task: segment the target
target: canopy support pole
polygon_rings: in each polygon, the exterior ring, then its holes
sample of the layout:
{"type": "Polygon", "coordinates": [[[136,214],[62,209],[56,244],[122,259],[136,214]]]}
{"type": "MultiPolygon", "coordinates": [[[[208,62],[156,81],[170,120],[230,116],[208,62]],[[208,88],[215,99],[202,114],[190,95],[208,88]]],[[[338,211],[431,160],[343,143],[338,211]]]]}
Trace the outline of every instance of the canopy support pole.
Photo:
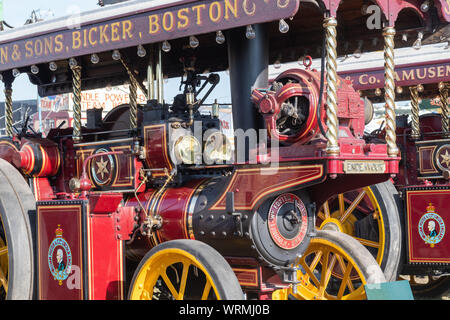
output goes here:
{"type": "Polygon", "coordinates": [[[130,123],[130,129],[132,130],[136,130],[137,128],[138,107],[137,104],[137,81],[136,79],[130,71],[129,75],[130,79],[129,91],[130,111],[130,115],[129,119],[130,123]]]}
{"type": "Polygon", "coordinates": [[[395,45],[394,42],[394,37],[396,33],[395,28],[389,26],[384,28],[383,36],[385,41],[384,52],[384,58],[385,62],[384,66],[385,72],[385,109],[386,131],[387,152],[389,157],[397,157],[399,150],[396,143],[396,125],[395,102],[395,73],[394,50],[395,45]]]}
{"type": "Polygon", "coordinates": [[[12,86],[12,81],[9,81],[5,82],[5,87],[4,91],[5,95],[5,121],[6,135],[9,137],[13,137],[13,112],[12,91],[13,93],[12,86]]]}
{"type": "Polygon", "coordinates": [[[81,132],[81,70],[81,66],[77,65],[71,67],[72,73],[72,77],[73,99],[73,134],[72,136],[75,143],[79,143],[82,139],[81,132]]]}
{"type": "Polygon", "coordinates": [[[450,86],[445,84],[446,83],[441,82],[440,84],[439,82],[439,89],[441,105],[441,112],[442,130],[444,134],[445,138],[449,136],[449,111],[448,104],[449,92],[449,88],[450,86]]]}
{"type": "Polygon", "coordinates": [[[420,139],[420,135],[419,114],[419,86],[411,86],[410,89],[412,110],[411,108],[412,116],[412,124],[411,139],[416,140],[420,139]]]}
{"type": "Polygon", "coordinates": [[[326,134],[327,138],[327,146],[326,150],[328,155],[338,156],[340,152],[340,148],[338,144],[339,120],[338,118],[337,95],[337,33],[336,29],[337,25],[337,21],[335,17],[325,18],[323,26],[326,32],[326,59],[327,81],[327,107],[326,111],[327,117],[326,126],[327,124],[327,130],[326,134]]]}

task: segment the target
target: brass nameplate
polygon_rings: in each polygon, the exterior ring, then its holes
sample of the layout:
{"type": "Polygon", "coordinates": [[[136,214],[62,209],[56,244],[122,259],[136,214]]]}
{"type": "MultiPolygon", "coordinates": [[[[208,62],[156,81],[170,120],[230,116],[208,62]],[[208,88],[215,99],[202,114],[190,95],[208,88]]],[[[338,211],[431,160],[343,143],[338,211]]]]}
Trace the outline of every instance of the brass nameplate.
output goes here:
{"type": "Polygon", "coordinates": [[[365,173],[372,174],[376,174],[385,173],[386,168],[384,160],[361,161],[363,160],[345,160],[344,163],[343,169],[346,174],[361,174],[365,173]]]}

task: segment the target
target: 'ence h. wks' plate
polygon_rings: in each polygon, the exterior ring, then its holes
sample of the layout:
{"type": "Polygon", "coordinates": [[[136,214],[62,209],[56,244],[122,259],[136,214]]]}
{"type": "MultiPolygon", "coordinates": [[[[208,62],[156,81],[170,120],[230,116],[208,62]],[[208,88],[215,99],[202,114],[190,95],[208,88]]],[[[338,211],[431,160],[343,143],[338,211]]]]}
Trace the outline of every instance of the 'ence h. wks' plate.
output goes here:
{"type": "Polygon", "coordinates": [[[386,169],[385,162],[382,160],[368,160],[364,161],[358,160],[345,160],[343,165],[343,169],[346,174],[364,174],[362,173],[375,174],[384,173],[386,169]]]}

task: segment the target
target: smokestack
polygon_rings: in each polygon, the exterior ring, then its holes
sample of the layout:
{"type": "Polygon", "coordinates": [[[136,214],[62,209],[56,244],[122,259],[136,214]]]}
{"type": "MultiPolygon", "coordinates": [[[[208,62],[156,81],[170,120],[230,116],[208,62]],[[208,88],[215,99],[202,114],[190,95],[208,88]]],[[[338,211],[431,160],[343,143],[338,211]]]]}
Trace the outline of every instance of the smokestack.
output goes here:
{"type": "MultiPolygon", "coordinates": [[[[233,124],[234,130],[241,129],[245,132],[249,129],[253,129],[257,130],[264,127],[264,122],[262,117],[254,106],[251,100],[251,93],[254,88],[266,88],[268,85],[269,43],[267,25],[263,24],[253,26],[256,36],[252,39],[246,38],[246,27],[237,28],[230,30],[227,37],[229,66],[231,95],[233,108],[233,124]]],[[[246,154],[245,159],[248,159],[248,148],[246,148],[246,154]]]]}
{"type": "Polygon", "coordinates": [[[269,43],[268,42],[267,25],[260,24],[252,26],[257,36],[253,40],[246,37],[246,27],[230,30],[227,38],[229,63],[230,81],[233,109],[233,123],[235,129],[241,128],[245,131],[250,128],[257,129],[264,127],[264,123],[262,117],[254,107],[250,99],[253,88],[264,88],[268,86],[269,43]]]}

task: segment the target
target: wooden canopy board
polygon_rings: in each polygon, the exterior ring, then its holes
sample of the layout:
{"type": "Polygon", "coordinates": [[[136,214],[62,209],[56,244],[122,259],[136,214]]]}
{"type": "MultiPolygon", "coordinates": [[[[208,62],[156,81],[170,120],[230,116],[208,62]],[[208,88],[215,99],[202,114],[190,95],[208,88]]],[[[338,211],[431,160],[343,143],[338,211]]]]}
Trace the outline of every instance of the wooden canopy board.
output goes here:
{"type": "MultiPolygon", "coordinates": [[[[450,49],[447,49],[449,58],[438,61],[424,61],[420,63],[407,64],[396,66],[395,73],[395,85],[406,88],[401,92],[397,92],[396,96],[398,100],[410,100],[410,94],[408,87],[415,86],[420,84],[424,86],[424,92],[419,96],[423,97],[433,98],[439,94],[437,87],[439,82],[450,82],[450,49]]],[[[375,102],[382,102],[385,97],[375,95],[374,89],[384,87],[384,70],[382,66],[376,68],[355,70],[338,73],[340,76],[351,81],[355,90],[360,90],[364,96],[370,97],[375,102]]]]}
{"type": "MultiPolygon", "coordinates": [[[[244,34],[246,25],[267,23],[269,32],[269,63],[295,61],[306,54],[318,58],[321,53],[324,11],[337,16],[338,24],[338,55],[355,51],[359,40],[370,41],[377,37],[377,45],[369,49],[373,51],[383,49],[382,29],[371,30],[367,28],[367,16],[360,11],[365,2],[361,0],[348,1],[334,0],[315,1],[287,0],[220,0],[216,1],[196,0],[156,0],[151,1],[131,1],[83,13],[79,18],[68,17],[36,23],[0,33],[0,71],[5,77],[14,68],[29,75],[30,81],[38,86],[40,97],[71,92],[71,74],[67,59],[74,57],[83,66],[82,85],[83,90],[123,84],[128,78],[127,72],[119,61],[112,60],[112,50],[119,49],[141,81],[145,78],[149,57],[138,58],[136,47],[142,44],[148,53],[153,51],[152,44],[167,40],[171,42],[172,51],[163,54],[163,71],[165,77],[177,77],[183,75],[183,67],[179,60],[181,53],[186,51],[189,42],[188,37],[194,34],[199,40],[200,45],[191,51],[196,57],[197,70],[215,72],[228,69],[227,45],[216,44],[215,31],[222,30],[227,38],[227,30],[241,27],[244,34]],[[279,33],[279,19],[285,19],[290,28],[288,33],[279,33]],[[92,64],[90,59],[91,53],[97,53],[100,58],[100,63],[92,64]],[[58,65],[57,71],[50,71],[47,64],[53,61],[58,65]],[[32,65],[39,66],[39,74],[32,74],[29,70],[32,65]]],[[[381,8],[384,24],[394,24],[398,32],[398,37],[402,38],[400,31],[417,35],[419,30],[424,32],[424,44],[439,41],[439,34],[447,32],[450,19],[450,0],[435,0],[433,8],[426,14],[420,11],[421,0],[399,1],[376,0],[372,2],[381,8]]],[[[414,39],[410,36],[408,42],[396,41],[396,46],[411,46],[414,39]]]]}

